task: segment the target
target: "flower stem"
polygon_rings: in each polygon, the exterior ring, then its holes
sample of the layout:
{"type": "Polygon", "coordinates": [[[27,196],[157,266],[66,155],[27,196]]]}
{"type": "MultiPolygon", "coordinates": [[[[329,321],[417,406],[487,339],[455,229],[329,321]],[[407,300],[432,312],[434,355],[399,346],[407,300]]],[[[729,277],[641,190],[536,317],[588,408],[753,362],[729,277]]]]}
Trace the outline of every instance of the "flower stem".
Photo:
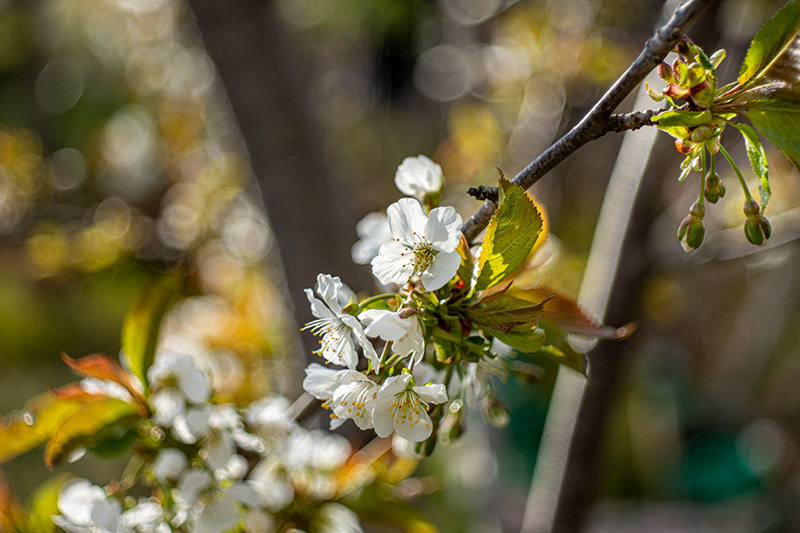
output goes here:
{"type": "Polygon", "coordinates": [[[703,144],[700,151],[701,161],[701,168],[700,187],[698,200],[697,202],[700,207],[703,207],[705,198],[704,190],[705,192],[706,168],[706,151],[705,144],[703,144]]]}
{"type": "Polygon", "coordinates": [[[392,299],[396,299],[400,297],[397,294],[392,293],[388,294],[380,294],[366,299],[359,303],[358,310],[358,314],[368,306],[378,301],[392,299]]]}
{"type": "Polygon", "coordinates": [[[746,201],[755,202],[752,196],[741,172],[726,149],[720,144],[720,152],[726,159],[731,166],[737,176],[744,193],[746,201]]]}

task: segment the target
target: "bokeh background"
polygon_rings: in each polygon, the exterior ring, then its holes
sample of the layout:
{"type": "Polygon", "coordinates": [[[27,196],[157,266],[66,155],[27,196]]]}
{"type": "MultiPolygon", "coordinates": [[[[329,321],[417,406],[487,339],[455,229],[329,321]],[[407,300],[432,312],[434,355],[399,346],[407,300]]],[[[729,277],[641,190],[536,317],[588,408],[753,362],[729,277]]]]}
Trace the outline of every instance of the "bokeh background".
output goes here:
{"type": "MultiPolygon", "coordinates": [[[[442,164],[449,185],[443,200],[467,217],[480,205],[464,193],[468,186],[495,183],[498,168],[510,177],[577,121],[635,57],[659,20],[677,4],[655,0],[289,0],[216,2],[196,0],[4,0],[0,2],[0,411],[19,408],[29,396],[72,380],[58,354],[117,353],[125,306],[146,282],[179,263],[189,264],[188,296],[169,314],[167,344],[201,356],[226,401],[247,401],[273,390],[297,397],[311,342],[297,331],[309,315],[302,288],[311,286],[317,271],[338,275],[360,292],[373,287],[369,270],[349,261],[357,220],[400,196],[392,184],[395,167],[407,155],[426,154],[442,164]]],[[[589,355],[616,359],[602,417],[593,439],[585,514],[586,531],[800,531],[797,455],[800,432],[800,280],[796,271],[800,225],[798,173],[768,145],[774,195],[768,211],[775,235],[764,249],[748,246],[743,235],[742,195],[728,166],[719,169],[729,194],[707,212],[705,245],[696,253],[684,255],[673,235],[696,193],[693,184],[677,184],[680,157],[661,133],[648,163],[608,317],[613,326],[636,320],[635,336],[589,355]]],[[[384,501],[405,501],[420,512],[419,531],[518,531],[557,369],[542,361],[543,379],[534,386],[510,381],[499,388],[511,415],[507,429],[490,429],[475,412],[462,439],[439,449],[409,479],[363,496],[362,507],[368,516],[384,501]]],[[[531,189],[551,220],[552,256],[544,275],[550,285],[577,295],[605,189],[623,136],[610,135],[582,149],[531,189]]],[[[733,80],[754,31],[784,2],[764,0],[719,0],[688,33],[709,52],[724,47],[728,53],[719,78],[733,80]]],[[[9,487],[23,499],[50,474],[36,450],[2,467],[9,487]]],[[[83,461],[63,468],[103,483],[119,475],[122,462],[83,461]]],[[[741,141],[725,133],[735,157],[746,167],[741,141]]],[[[373,531],[396,531],[376,520],[364,524],[373,531]]]]}

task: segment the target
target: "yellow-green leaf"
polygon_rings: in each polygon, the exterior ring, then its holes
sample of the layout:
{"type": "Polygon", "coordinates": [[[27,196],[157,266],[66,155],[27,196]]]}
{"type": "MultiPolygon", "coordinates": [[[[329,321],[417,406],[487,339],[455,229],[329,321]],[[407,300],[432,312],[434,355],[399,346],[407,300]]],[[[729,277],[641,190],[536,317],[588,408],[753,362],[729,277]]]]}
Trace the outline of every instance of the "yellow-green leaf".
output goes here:
{"type": "Polygon", "coordinates": [[[139,416],[137,408],[131,404],[117,398],[105,397],[97,397],[93,401],[85,403],[58,427],[51,435],[46,445],[44,457],[45,463],[51,467],[67,454],[88,441],[110,426],[127,417],[139,416]]]}
{"type": "Polygon", "coordinates": [[[770,18],[755,35],[752,41],[740,70],[738,81],[740,85],[754,84],[769,71],[774,69],[776,64],[788,56],[787,52],[798,44],[798,36],[800,32],[800,0],[792,0],[770,18]]]}
{"type": "Polygon", "coordinates": [[[534,202],[522,188],[501,177],[499,206],[493,215],[487,228],[479,261],[479,273],[473,286],[474,290],[484,290],[497,284],[523,264],[543,231],[544,225],[542,214],[534,202]]]}
{"type": "Polygon", "coordinates": [[[147,372],[154,361],[161,323],[169,305],[180,289],[180,274],[175,274],[167,277],[155,284],[148,286],[139,293],[129,308],[124,321],[121,340],[123,356],[127,361],[128,367],[134,375],[138,377],[147,389],[147,372]]]}
{"type": "Polygon", "coordinates": [[[465,313],[466,318],[471,322],[479,327],[487,327],[500,332],[507,332],[520,325],[527,324],[529,329],[533,327],[543,315],[543,302],[535,303],[503,294],[489,296],[482,301],[474,308],[465,313]]]}
{"type": "Polygon", "coordinates": [[[70,478],[68,474],[60,474],[49,479],[37,488],[30,501],[28,515],[28,531],[40,533],[50,533],[56,531],[55,523],[53,523],[52,516],[59,513],[57,506],[58,498],[61,487],[66,480],[70,478]]]}
{"type": "Polygon", "coordinates": [[[707,109],[699,112],[690,111],[676,110],[664,112],[651,118],[652,122],[656,123],[661,128],[690,128],[709,123],[712,118],[712,113],[707,109]]]}
{"type": "Polygon", "coordinates": [[[28,401],[22,410],[8,415],[0,423],[0,463],[5,462],[19,455],[27,452],[45,443],[58,428],[75,413],[79,411],[85,400],[81,399],[59,399],[54,392],[48,392],[35,397],[28,401]]]}

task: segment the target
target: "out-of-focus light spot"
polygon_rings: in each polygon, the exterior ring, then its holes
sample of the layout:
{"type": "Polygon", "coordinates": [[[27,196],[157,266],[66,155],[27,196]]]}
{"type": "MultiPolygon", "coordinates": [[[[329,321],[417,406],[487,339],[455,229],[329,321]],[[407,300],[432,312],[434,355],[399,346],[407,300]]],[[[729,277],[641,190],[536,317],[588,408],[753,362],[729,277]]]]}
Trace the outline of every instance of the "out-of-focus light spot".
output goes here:
{"type": "Polygon", "coordinates": [[[94,218],[95,225],[102,225],[104,230],[104,236],[110,239],[122,237],[129,230],[132,220],[131,210],[125,202],[118,198],[113,197],[105,200],[98,205],[95,211],[94,218]]]}
{"type": "Polygon", "coordinates": [[[374,96],[370,89],[369,80],[365,79],[364,72],[354,70],[336,69],[326,73],[316,81],[312,90],[313,103],[318,116],[330,125],[341,126],[351,124],[357,121],[370,109],[374,102],[374,96]]]}
{"type": "Polygon", "coordinates": [[[119,196],[131,201],[140,200],[149,194],[158,183],[159,162],[154,119],[144,110],[137,106],[129,106],[117,112],[106,125],[102,139],[102,153],[107,169],[102,174],[101,188],[108,194],[119,196]]]}
{"type": "Polygon", "coordinates": [[[203,50],[195,48],[182,50],[165,66],[169,75],[166,79],[165,90],[176,98],[198,98],[206,94],[214,79],[214,69],[210,59],[203,50]]]}
{"type": "Polygon", "coordinates": [[[117,5],[123,10],[124,10],[135,15],[145,15],[150,14],[159,10],[171,3],[169,0],[116,0],[117,5]]]}
{"type": "Polygon", "coordinates": [[[218,244],[212,243],[204,247],[199,253],[199,271],[200,285],[205,292],[217,294],[225,294],[235,289],[240,283],[245,274],[244,265],[218,244]]]}
{"type": "Polygon", "coordinates": [[[279,0],[278,4],[279,12],[288,23],[297,28],[306,28],[323,22],[329,18],[333,13],[336,7],[336,3],[316,0],[279,0]]]}
{"type": "Polygon", "coordinates": [[[784,474],[788,466],[790,447],[787,437],[775,421],[766,419],[761,419],[753,422],[746,426],[738,435],[736,441],[736,447],[744,462],[753,473],[760,477],[774,477],[784,474]]]}
{"type": "Polygon", "coordinates": [[[69,110],[78,102],[86,87],[86,77],[82,65],[77,61],[70,59],[57,59],[48,62],[39,74],[35,82],[34,91],[37,103],[42,111],[52,114],[62,114],[69,110]]]}
{"type": "Polygon", "coordinates": [[[473,63],[465,50],[453,46],[441,45],[433,48],[422,54],[415,65],[414,74],[414,82],[419,91],[428,98],[438,101],[449,101],[454,100],[464,95],[472,88],[474,81],[473,63]]]}
{"type": "Polygon", "coordinates": [[[253,217],[246,217],[244,218],[239,218],[225,225],[223,229],[223,233],[225,244],[235,255],[244,260],[249,261],[255,261],[263,257],[267,252],[272,242],[271,234],[264,219],[253,217]]]}
{"type": "Polygon", "coordinates": [[[242,383],[245,377],[245,367],[238,355],[230,349],[222,348],[218,348],[213,351],[213,356],[211,359],[211,376],[213,389],[224,394],[231,394],[235,393],[242,383]]]}
{"type": "Polygon", "coordinates": [[[484,69],[491,83],[505,84],[526,81],[531,75],[531,64],[527,56],[518,49],[504,46],[490,45],[483,50],[483,57],[484,69]]]}
{"type": "Polygon", "coordinates": [[[163,202],[165,206],[156,228],[159,237],[163,243],[169,247],[177,249],[186,249],[193,245],[202,234],[206,227],[203,214],[204,204],[201,197],[192,193],[190,184],[178,184],[170,189],[165,196],[163,202]]]}
{"type": "Polygon", "coordinates": [[[466,25],[472,25],[480,23],[486,20],[497,12],[501,4],[500,0],[443,0],[442,4],[447,14],[457,22],[466,25]]]}
{"type": "Polygon", "coordinates": [[[54,152],[49,158],[47,164],[47,176],[54,188],[61,191],[67,191],[78,187],[84,179],[86,174],[86,160],[81,152],[73,148],[67,147],[54,152]]]}

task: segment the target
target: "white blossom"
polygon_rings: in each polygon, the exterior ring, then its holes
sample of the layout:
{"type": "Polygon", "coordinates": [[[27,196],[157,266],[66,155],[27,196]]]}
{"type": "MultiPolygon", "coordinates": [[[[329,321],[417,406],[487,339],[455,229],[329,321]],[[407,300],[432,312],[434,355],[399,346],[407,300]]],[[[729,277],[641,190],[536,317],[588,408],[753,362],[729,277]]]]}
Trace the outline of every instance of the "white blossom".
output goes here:
{"type": "Polygon", "coordinates": [[[168,533],[172,530],[166,522],[165,509],[156,501],[144,498],[139,500],[136,506],[122,514],[120,518],[120,525],[128,530],[133,530],[138,532],[157,533],[168,533]]]}
{"type": "Polygon", "coordinates": [[[188,461],[185,454],[181,451],[175,448],[163,448],[150,466],[151,471],[154,477],[159,481],[164,482],[169,479],[174,480],[188,467],[188,461]]]}
{"type": "Polygon", "coordinates": [[[395,184],[400,191],[405,195],[415,197],[421,201],[423,201],[426,195],[435,194],[441,191],[443,182],[443,176],[441,167],[436,163],[424,155],[420,155],[416,157],[408,157],[404,159],[398,167],[395,176],[395,184]]]}
{"type": "Polygon", "coordinates": [[[382,284],[392,283],[403,284],[409,282],[415,274],[419,277],[426,290],[438,290],[454,277],[460,265],[460,256],[456,250],[460,236],[461,218],[452,207],[439,207],[431,210],[429,217],[425,215],[420,204],[416,200],[405,198],[389,206],[387,211],[393,240],[381,246],[380,253],[372,262],[373,273],[382,284]]]}
{"type": "Polygon", "coordinates": [[[314,530],[320,533],[363,533],[356,514],[351,510],[343,505],[336,503],[327,503],[321,508],[317,526],[314,530]]]}
{"type": "Polygon", "coordinates": [[[234,529],[240,519],[240,511],[234,498],[225,492],[215,494],[209,501],[207,501],[199,513],[194,519],[192,528],[195,533],[227,533],[234,529]]]}
{"type": "Polygon", "coordinates": [[[309,329],[316,335],[322,336],[320,349],[315,352],[331,363],[354,369],[358,363],[358,357],[355,344],[354,337],[364,352],[365,357],[377,363],[377,354],[364,333],[363,328],[356,317],[343,311],[343,307],[347,305],[354,295],[350,289],[342,283],[339,278],[323,274],[319,274],[317,278],[316,291],[323,301],[317,299],[311,289],[306,289],[306,294],[310,304],[312,313],[317,319],[308,323],[304,329],[309,329]]]}
{"type": "Polygon", "coordinates": [[[191,357],[173,352],[160,353],[155,362],[148,371],[148,379],[152,387],[157,390],[174,383],[183,396],[191,403],[198,404],[206,402],[211,394],[211,387],[207,376],[195,363],[191,357]]]}
{"type": "Polygon", "coordinates": [[[406,356],[413,352],[415,364],[421,361],[424,354],[424,343],[423,332],[418,318],[414,316],[404,318],[397,312],[379,309],[368,309],[360,314],[359,317],[365,325],[365,333],[370,337],[379,337],[386,341],[392,341],[392,351],[402,356],[406,356]]]}
{"type": "Polygon", "coordinates": [[[378,255],[381,245],[390,241],[392,237],[388,221],[386,214],[379,212],[373,212],[368,214],[356,224],[356,233],[360,239],[351,247],[351,256],[353,261],[357,264],[365,265],[370,263],[374,257],[378,255]]]}
{"type": "Polygon", "coordinates": [[[427,412],[428,404],[438,404],[447,401],[447,395],[443,384],[432,384],[421,386],[411,386],[412,374],[405,373],[398,376],[388,378],[383,384],[378,393],[373,412],[373,420],[375,431],[379,437],[388,437],[394,430],[402,437],[410,441],[417,442],[427,439],[432,431],[431,419],[427,412]]]}
{"type": "Polygon", "coordinates": [[[57,503],[57,507],[61,514],[53,517],[53,522],[59,527],[68,533],[112,533],[118,530],[118,521],[121,511],[121,504],[118,500],[108,498],[104,490],[81,477],[68,481],[61,487],[57,503]]]}

